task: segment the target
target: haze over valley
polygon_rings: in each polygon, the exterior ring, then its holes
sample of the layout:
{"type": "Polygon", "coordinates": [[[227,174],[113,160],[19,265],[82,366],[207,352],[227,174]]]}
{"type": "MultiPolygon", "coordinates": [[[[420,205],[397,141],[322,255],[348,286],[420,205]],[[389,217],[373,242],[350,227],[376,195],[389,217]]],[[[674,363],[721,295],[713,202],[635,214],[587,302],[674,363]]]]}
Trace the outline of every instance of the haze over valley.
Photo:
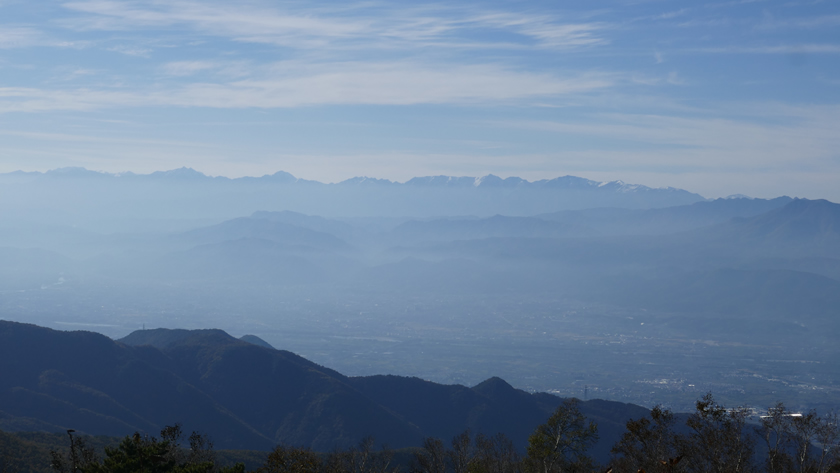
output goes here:
{"type": "Polygon", "coordinates": [[[0,473],[97,473],[146,469],[161,473],[583,473],[837,472],[840,464],[840,48],[838,2],[785,0],[523,2],[122,0],[0,1],[0,473]]]}
{"type": "Polygon", "coordinates": [[[527,391],[630,402],[649,407],[661,403],[686,412],[704,392],[711,391],[730,404],[770,405],[781,398],[794,407],[827,409],[835,407],[838,390],[836,338],[840,292],[840,206],[825,200],[728,198],[712,200],[676,188],[658,189],[568,177],[538,182],[493,178],[418,178],[404,184],[372,179],[354,179],[338,184],[309,183],[281,173],[261,178],[221,180],[188,169],[132,177],[73,170],[0,175],[5,194],[38,196],[42,199],[4,200],[0,247],[3,318],[65,330],[93,330],[117,339],[143,328],[220,328],[236,336],[250,334],[349,376],[394,374],[471,387],[495,375],[527,391]],[[327,217],[305,211],[330,210],[327,217]]]}

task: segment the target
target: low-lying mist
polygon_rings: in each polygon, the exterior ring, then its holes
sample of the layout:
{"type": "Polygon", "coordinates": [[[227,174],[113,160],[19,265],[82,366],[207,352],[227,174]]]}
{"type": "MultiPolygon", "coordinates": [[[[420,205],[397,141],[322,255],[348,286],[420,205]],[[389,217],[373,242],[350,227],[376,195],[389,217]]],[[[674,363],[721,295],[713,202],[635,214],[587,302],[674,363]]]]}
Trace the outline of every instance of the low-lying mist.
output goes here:
{"type": "Polygon", "coordinates": [[[836,408],[840,288],[840,204],[783,197],[770,200],[739,198],[708,201],[680,190],[631,192],[627,189],[527,187],[523,184],[443,187],[376,182],[327,185],[266,177],[252,182],[224,181],[188,174],[169,181],[134,178],[124,193],[114,176],[86,175],[75,180],[44,175],[15,177],[15,182],[72,196],[62,203],[56,195],[25,203],[5,201],[0,236],[0,312],[3,318],[67,330],[91,330],[117,339],[141,328],[219,328],[237,336],[250,334],[348,375],[397,374],[471,386],[494,375],[519,388],[632,402],[648,406],[658,403],[689,411],[697,397],[710,390],[728,404],[768,405],[782,399],[792,406],[836,408]],[[96,182],[85,194],[76,192],[81,183],[96,182]],[[288,210],[323,209],[322,215],[288,210]]]}

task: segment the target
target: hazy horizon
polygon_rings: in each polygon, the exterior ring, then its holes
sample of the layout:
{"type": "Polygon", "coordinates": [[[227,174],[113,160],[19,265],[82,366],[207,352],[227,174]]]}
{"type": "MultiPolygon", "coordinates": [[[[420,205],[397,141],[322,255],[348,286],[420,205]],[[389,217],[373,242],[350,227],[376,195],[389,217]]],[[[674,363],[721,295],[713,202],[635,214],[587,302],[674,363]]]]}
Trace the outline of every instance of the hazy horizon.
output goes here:
{"type": "MultiPolygon", "coordinates": [[[[340,180],[330,181],[320,181],[316,179],[310,179],[304,176],[298,176],[281,169],[259,175],[252,175],[248,174],[236,175],[209,174],[193,168],[184,166],[179,168],[161,169],[145,172],[137,172],[129,170],[114,172],[86,168],[79,166],[69,166],[67,167],[42,170],[38,169],[17,169],[13,171],[4,172],[0,174],[13,174],[17,172],[30,173],[46,173],[76,169],[114,176],[129,175],[146,176],[169,173],[182,170],[194,171],[208,178],[215,178],[219,177],[231,180],[245,178],[256,178],[272,176],[278,174],[288,174],[299,180],[315,182],[326,184],[339,184],[359,178],[370,179],[378,181],[386,181],[399,184],[404,184],[414,179],[441,177],[447,177],[463,179],[475,179],[477,185],[483,178],[492,177],[498,177],[502,179],[513,178],[520,178],[530,183],[568,177],[578,177],[603,184],[612,183],[620,183],[635,186],[642,186],[657,189],[676,188],[672,186],[648,186],[643,183],[630,182],[620,179],[612,181],[598,181],[594,179],[590,179],[582,175],[561,175],[551,176],[540,179],[526,179],[514,174],[506,175],[487,174],[483,175],[460,175],[454,176],[439,174],[431,175],[415,176],[402,180],[396,180],[370,175],[353,175],[340,180]]],[[[712,200],[720,198],[746,198],[769,199],[777,197],[809,198],[796,195],[781,194],[777,195],[765,195],[757,196],[738,193],[722,196],[707,197],[690,189],[681,189],[697,194],[708,200],[712,200]]],[[[832,200],[824,197],[810,197],[810,198],[832,200]]]]}
{"type": "MultiPolygon", "coordinates": [[[[577,177],[601,183],[619,182],[624,184],[645,186],[644,184],[628,182],[620,179],[612,181],[599,181],[582,176],[566,175],[560,175],[539,179],[525,179],[520,176],[512,174],[508,175],[498,175],[491,173],[483,175],[459,175],[455,176],[440,174],[413,176],[403,180],[394,180],[372,175],[353,175],[341,180],[329,181],[320,181],[316,179],[310,179],[303,176],[298,176],[281,169],[259,175],[244,174],[238,175],[209,174],[197,169],[185,166],[177,168],[165,169],[159,169],[147,172],[137,172],[129,170],[114,172],[86,168],[81,166],[66,166],[68,167],[45,169],[18,169],[0,174],[13,174],[17,172],[30,173],[56,173],[60,171],[70,171],[74,170],[87,171],[114,176],[130,175],[145,176],[183,170],[194,171],[206,177],[214,178],[219,177],[230,179],[253,178],[272,176],[278,174],[288,174],[300,180],[311,181],[326,184],[337,184],[359,178],[387,181],[397,183],[404,184],[413,179],[440,177],[465,178],[474,179],[478,182],[487,177],[498,177],[503,179],[512,178],[520,178],[531,183],[543,180],[550,180],[565,177],[577,177]]],[[[730,196],[742,196],[745,194],[733,194],[730,196]]],[[[662,186],[657,188],[668,188],[674,186],[662,186]]]]}
{"type": "Polygon", "coordinates": [[[382,3],[283,3],[250,0],[233,8],[225,2],[81,1],[52,3],[0,2],[0,171],[41,170],[70,166],[142,173],[185,166],[225,176],[263,175],[281,169],[306,179],[333,182],[363,174],[398,181],[424,175],[513,175],[532,180],[572,174],[598,181],[620,180],[655,187],[673,186],[716,198],[739,193],[760,197],[790,195],[839,201],[840,98],[836,8],[829,2],[712,2],[696,5],[611,1],[559,6],[551,2],[409,3],[396,0],[382,3]]]}
{"type": "Polygon", "coordinates": [[[684,2],[617,0],[579,2],[486,0],[482,2],[202,0],[0,0],[0,351],[0,430],[110,433],[154,430],[186,412],[237,448],[266,448],[288,441],[312,447],[350,446],[371,424],[408,447],[425,434],[448,437],[463,428],[495,428],[515,418],[512,400],[531,415],[514,429],[522,443],[562,396],[611,400],[594,412],[618,439],[629,415],[660,404],[688,413],[707,392],[728,406],[769,407],[780,401],[799,411],[838,412],[840,401],[840,14],[837,1],[771,0],[684,2]],[[252,334],[278,349],[269,351],[217,333],[133,333],[140,328],[220,329],[234,335],[252,334]],[[443,431],[420,425],[439,414],[443,431]]]}

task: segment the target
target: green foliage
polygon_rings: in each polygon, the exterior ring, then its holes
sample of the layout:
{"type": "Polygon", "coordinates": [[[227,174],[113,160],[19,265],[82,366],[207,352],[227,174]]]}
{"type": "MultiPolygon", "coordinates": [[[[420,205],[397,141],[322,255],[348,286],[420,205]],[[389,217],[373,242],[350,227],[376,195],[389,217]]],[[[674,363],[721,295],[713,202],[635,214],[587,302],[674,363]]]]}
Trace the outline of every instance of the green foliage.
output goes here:
{"type": "Polygon", "coordinates": [[[280,445],[276,447],[268,456],[264,465],[258,469],[258,473],[318,473],[321,468],[321,462],[317,455],[308,448],[295,448],[280,445]]]}
{"type": "MultiPolygon", "coordinates": [[[[813,410],[802,414],[789,412],[781,402],[770,409],[757,428],[747,424],[751,410],[744,407],[726,408],[708,394],[697,401],[695,413],[685,417],[685,426],[677,426],[677,416],[662,406],[653,407],[648,417],[627,421],[625,432],[612,449],[613,456],[610,471],[617,473],[751,473],[758,470],[773,473],[840,473],[840,425],[836,414],[820,416],[813,410]],[[765,444],[766,459],[756,459],[755,441],[759,437],[765,444]]],[[[502,434],[488,436],[467,431],[455,436],[448,445],[436,438],[425,438],[422,448],[415,450],[411,473],[554,473],[594,471],[594,464],[586,452],[598,438],[597,426],[581,414],[576,400],[567,400],[530,436],[526,459],[521,459],[513,442],[502,434]]],[[[117,446],[104,447],[105,456],[100,460],[88,437],[70,437],[71,447],[67,454],[52,452],[52,470],[64,473],[245,473],[244,463],[220,469],[212,444],[207,437],[194,432],[187,438],[188,446],[180,447],[184,436],[179,425],[162,429],[159,438],[136,434],[123,438],[117,446]]],[[[265,459],[257,473],[399,473],[399,466],[393,465],[394,452],[386,448],[375,450],[373,438],[367,437],[353,448],[320,455],[308,448],[277,446],[265,459]]],[[[33,466],[32,456],[46,457],[43,446],[0,432],[0,472],[46,472],[45,468],[33,466]]],[[[55,434],[43,434],[54,440],[55,434]]]]}
{"type": "Polygon", "coordinates": [[[94,463],[90,467],[82,469],[87,473],[127,473],[131,472],[144,473],[175,472],[177,464],[171,453],[171,444],[168,440],[159,441],[154,438],[144,437],[137,433],[131,437],[125,437],[117,447],[106,448],[106,457],[102,463],[94,463]]]}
{"type": "Polygon", "coordinates": [[[817,473],[840,472],[840,427],[836,413],[820,417],[814,410],[801,414],[789,412],[781,402],[769,409],[768,415],[762,416],[759,428],[752,428],[746,423],[751,413],[746,407],[729,409],[716,402],[710,393],[696,402],[696,411],[686,419],[685,433],[676,433],[674,414],[660,406],[653,409],[649,418],[628,421],[626,432],[612,450],[615,473],[633,473],[639,471],[650,473],[693,472],[708,472],[729,473],[763,471],[770,473],[817,473]],[[755,439],[761,437],[765,447],[766,459],[756,458],[755,439]]]}
{"type": "Polygon", "coordinates": [[[0,432],[0,473],[23,472],[42,473],[46,473],[50,471],[49,457],[49,450],[45,447],[12,434],[0,432]]]}
{"type": "Polygon", "coordinates": [[[643,418],[636,420],[629,420],[626,424],[626,431],[618,442],[612,447],[613,463],[616,472],[631,472],[644,471],[648,473],[667,473],[683,471],[685,463],[680,463],[683,457],[682,444],[679,437],[674,431],[675,418],[670,410],[661,406],[655,406],[650,413],[650,418],[643,418]]]}
{"type": "Polygon", "coordinates": [[[528,469],[533,473],[556,473],[586,471],[592,469],[593,462],[586,454],[587,450],[598,440],[597,425],[592,422],[588,422],[578,408],[578,400],[572,399],[563,402],[549,418],[546,423],[539,426],[529,438],[528,453],[528,469]]]}
{"type": "Polygon", "coordinates": [[[728,409],[716,402],[710,392],[696,402],[696,411],[686,419],[684,433],[676,433],[674,415],[667,409],[658,406],[651,410],[650,418],[627,421],[627,430],[620,440],[612,449],[614,455],[613,462],[616,473],[643,471],[653,473],[687,472],[694,473],[745,473],[755,471],[754,456],[754,440],[746,426],[750,411],[747,407],[728,409]]]}
{"type": "Polygon", "coordinates": [[[180,444],[183,436],[180,426],[176,425],[163,428],[159,438],[144,436],[139,433],[126,437],[115,447],[105,447],[105,458],[100,462],[92,448],[88,447],[82,439],[75,439],[70,435],[71,446],[69,455],[63,455],[55,451],[51,453],[53,470],[64,473],[244,473],[244,465],[240,464],[226,468],[218,468],[215,462],[215,455],[212,443],[206,436],[193,432],[189,438],[189,448],[182,448],[180,444]]]}
{"type": "Polygon", "coordinates": [[[258,469],[257,473],[396,473],[399,469],[391,465],[393,451],[383,447],[379,452],[374,450],[372,437],[366,437],[355,447],[343,451],[337,450],[331,453],[323,460],[319,455],[307,448],[301,447],[277,446],[268,456],[263,466],[258,469]]]}

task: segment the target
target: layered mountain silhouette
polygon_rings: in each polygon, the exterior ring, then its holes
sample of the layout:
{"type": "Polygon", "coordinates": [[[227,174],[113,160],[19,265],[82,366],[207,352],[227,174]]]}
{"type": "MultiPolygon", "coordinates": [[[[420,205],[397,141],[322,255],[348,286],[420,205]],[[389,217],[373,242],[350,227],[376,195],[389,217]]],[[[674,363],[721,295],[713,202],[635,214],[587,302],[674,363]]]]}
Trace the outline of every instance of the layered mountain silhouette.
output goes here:
{"type": "Polygon", "coordinates": [[[765,252],[784,252],[798,256],[840,256],[840,205],[824,200],[796,199],[783,206],[765,213],[748,218],[738,218],[709,230],[710,236],[720,239],[729,239],[765,252]]]}
{"type": "Polygon", "coordinates": [[[193,169],[184,167],[167,171],[158,171],[148,174],[98,172],[79,167],[66,167],[43,172],[15,172],[0,174],[1,179],[23,179],[29,182],[41,180],[72,179],[92,179],[129,182],[153,182],[170,181],[193,182],[221,182],[239,184],[247,184],[255,182],[268,182],[276,184],[293,184],[339,186],[394,186],[444,188],[546,188],[583,190],[602,189],[612,192],[632,193],[663,192],[678,194],[690,194],[683,190],[670,187],[662,188],[651,188],[643,185],[629,184],[620,181],[600,182],[574,176],[566,176],[550,179],[530,181],[517,177],[501,178],[491,174],[481,177],[426,176],[412,178],[404,183],[362,176],[351,178],[335,184],[325,184],[315,181],[300,179],[286,172],[280,171],[270,175],[237,178],[211,177],[193,169]]]}
{"type": "MultiPolygon", "coordinates": [[[[600,264],[604,261],[656,264],[667,260],[673,266],[697,257],[707,261],[735,261],[739,259],[762,257],[789,258],[814,257],[836,257],[840,252],[840,205],[823,200],[790,199],[781,198],[771,201],[759,201],[754,204],[734,206],[723,200],[673,208],[632,211],[617,209],[599,209],[564,214],[572,216],[567,220],[550,220],[558,225],[553,227],[547,222],[538,218],[514,219],[498,217],[480,220],[439,220],[406,224],[395,229],[395,233],[407,228],[418,228],[413,234],[426,234],[425,240],[436,244],[426,247],[450,253],[470,255],[504,254],[509,258],[528,258],[559,259],[600,264]],[[600,232],[599,227],[617,225],[604,221],[621,218],[628,222],[624,233],[611,229],[600,232]],[[551,234],[561,229],[560,223],[571,229],[564,238],[551,234]],[[639,233],[652,220],[660,221],[645,232],[639,233]],[[588,227],[591,235],[579,236],[574,233],[585,233],[588,227]],[[672,227],[677,231],[663,231],[661,227],[672,227]],[[707,209],[712,205],[719,207],[715,212],[707,209]]],[[[549,218],[558,219],[560,214],[552,214],[549,218]]],[[[691,268],[693,261],[684,265],[691,268]]]]}
{"type": "Polygon", "coordinates": [[[702,196],[676,188],[653,188],[616,181],[600,182],[572,176],[534,182],[515,177],[504,179],[491,175],[478,178],[440,176],[416,178],[403,183],[365,177],[359,177],[332,184],[300,179],[284,172],[258,177],[229,178],[208,176],[187,168],[141,175],[131,173],[113,174],[95,172],[80,168],[67,168],[44,172],[19,172],[0,174],[0,217],[10,220],[81,226],[88,229],[111,232],[145,231],[172,228],[172,222],[211,220],[217,222],[263,211],[288,211],[332,217],[429,217],[466,215],[489,216],[496,215],[525,216],[562,210],[604,207],[639,208],[662,207],[687,204],[704,200],[702,196]]]}
{"type": "MultiPolygon", "coordinates": [[[[788,197],[781,197],[770,200],[741,198],[735,199],[719,199],[672,207],[648,209],[602,208],[579,210],[568,210],[526,217],[515,217],[499,215],[485,218],[469,217],[455,217],[408,221],[396,227],[392,232],[393,237],[400,242],[444,241],[495,238],[527,237],[534,238],[562,238],[648,235],[662,235],[684,232],[724,223],[737,218],[751,218],[782,207],[794,200],[788,197]]],[[[795,209],[790,213],[798,213],[795,209]]]]}
{"type": "MultiPolygon", "coordinates": [[[[169,236],[134,238],[116,236],[92,238],[89,246],[101,248],[102,255],[82,260],[67,257],[52,249],[0,247],[0,284],[9,291],[48,287],[85,278],[165,283],[192,282],[248,285],[263,284],[290,286],[329,284],[387,290],[450,291],[547,290],[560,285],[585,297],[659,308],[672,298],[658,296],[662,287],[690,287],[697,291],[691,299],[717,301],[718,311],[762,311],[760,300],[777,300],[786,287],[800,287],[810,274],[840,280],[840,205],[825,201],[779,198],[771,200],[751,199],[725,199],[663,209],[597,209],[555,213],[533,217],[459,217],[407,220],[390,228],[372,227],[365,221],[342,221],[290,212],[261,212],[169,236]],[[726,292],[727,285],[742,290],[726,292]]],[[[791,297],[804,312],[821,312],[830,305],[826,293],[814,293],[831,284],[814,282],[813,298],[791,297]]],[[[704,303],[694,307],[709,307],[716,304],[704,303]]],[[[770,307],[790,307],[773,303],[770,307]]]]}
{"type": "MultiPolygon", "coordinates": [[[[0,430],[13,431],[39,430],[60,431],[70,428],[90,434],[125,435],[137,431],[154,433],[165,425],[180,422],[187,428],[209,433],[219,448],[268,449],[278,443],[309,446],[321,451],[351,446],[369,434],[395,448],[419,445],[426,435],[448,439],[468,428],[474,433],[505,433],[522,448],[529,435],[562,401],[550,394],[531,394],[515,389],[497,377],[475,386],[441,385],[415,378],[392,376],[348,377],[286,351],[276,350],[254,338],[239,341],[221,330],[141,330],[118,341],[91,332],[65,332],[0,320],[0,430]]],[[[582,412],[599,423],[603,444],[596,452],[602,456],[623,430],[623,423],[630,417],[641,417],[647,410],[637,406],[605,401],[582,402],[582,412]]]]}
{"type": "Polygon", "coordinates": [[[594,235],[644,235],[665,234],[681,232],[726,222],[734,218],[747,218],[759,215],[781,207],[794,200],[788,197],[780,197],[771,199],[728,198],[663,208],[645,209],[633,209],[611,208],[580,210],[569,210],[540,215],[538,217],[545,220],[563,222],[568,225],[572,224],[592,229],[594,235]]]}

